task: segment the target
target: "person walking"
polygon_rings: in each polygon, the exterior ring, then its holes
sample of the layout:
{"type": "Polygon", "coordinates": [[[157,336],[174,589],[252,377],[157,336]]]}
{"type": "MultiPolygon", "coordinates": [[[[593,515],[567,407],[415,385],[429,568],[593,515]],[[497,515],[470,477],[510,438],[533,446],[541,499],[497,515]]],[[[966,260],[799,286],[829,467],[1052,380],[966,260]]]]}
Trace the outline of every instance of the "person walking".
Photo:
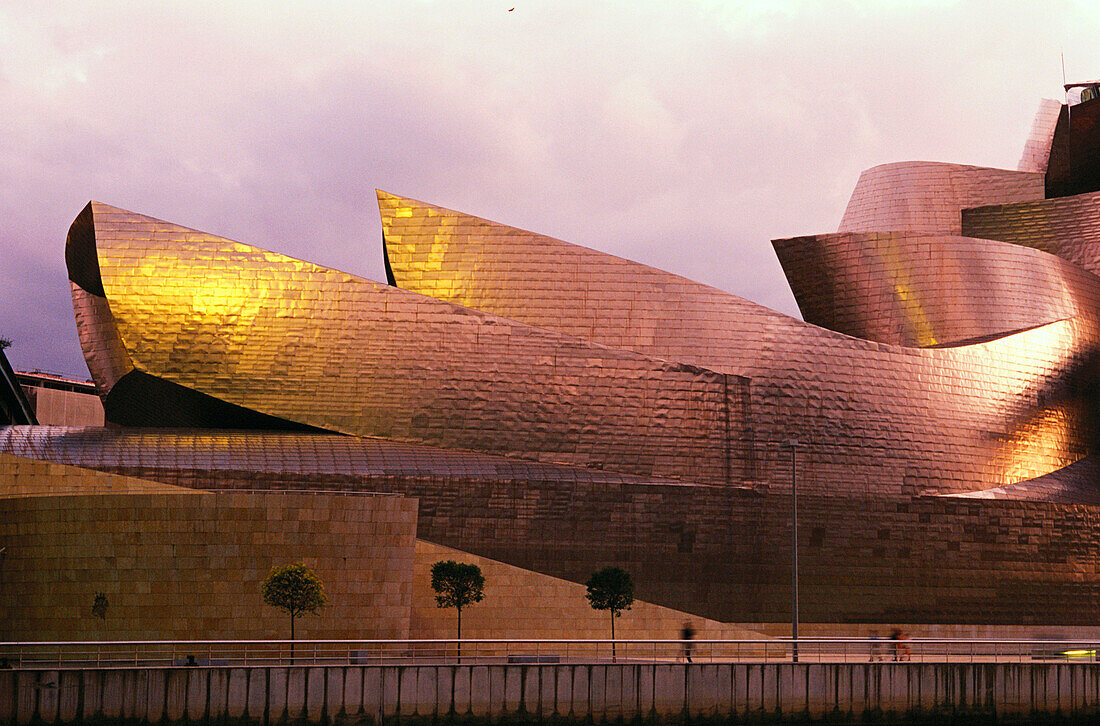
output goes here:
{"type": "Polygon", "coordinates": [[[683,656],[688,663],[692,663],[693,640],[695,635],[695,631],[690,621],[685,621],[681,630],[680,638],[682,642],[682,650],[683,656]]]}
{"type": "Polygon", "coordinates": [[[898,661],[912,661],[910,645],[907,642],[910,637],[909,633],[904,631],[899,633],[899,640],[898,644],[899,654],[898,661]]]}
{"type": "Polygon", "coordinates": [[[902,635],[902,631],[897,628],[892,630],[890,637],[893,656],[893,661],[897,662],[900,660],[901,652],[901,647],[900,642],[902,635]]]}
{"type": "Polygon", "coordinates": [[[869,662],[876,662],[882,659],[881,654],[881,647],[877,630],[872,630],[869,637],[870,641],[869,650],[869,662]]]}

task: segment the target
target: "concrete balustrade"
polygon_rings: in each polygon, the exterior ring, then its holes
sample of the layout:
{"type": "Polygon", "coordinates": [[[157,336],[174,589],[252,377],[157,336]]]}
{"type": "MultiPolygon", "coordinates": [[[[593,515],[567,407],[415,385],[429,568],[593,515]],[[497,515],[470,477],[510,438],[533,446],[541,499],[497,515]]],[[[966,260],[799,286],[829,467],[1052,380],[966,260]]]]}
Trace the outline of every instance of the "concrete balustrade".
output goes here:
{"type": "Polygon", "coordinates": [[[514,720],[546,718],[604,721],[659,716],[717,717],[763,713],[820,716],[830,712],[859,717],[866,713],[929,713],[963,711],[1004,714],[1053,713],[1078,716],[1100,711],[1100,663],[854,663],[667,664],[467,665],[140,668],[0,671],[0,722],[14,724],[63,724],[126,720],[134,723],[229,722],[272,724],[292,722],[376,724],[455,715],[514,720]]]}

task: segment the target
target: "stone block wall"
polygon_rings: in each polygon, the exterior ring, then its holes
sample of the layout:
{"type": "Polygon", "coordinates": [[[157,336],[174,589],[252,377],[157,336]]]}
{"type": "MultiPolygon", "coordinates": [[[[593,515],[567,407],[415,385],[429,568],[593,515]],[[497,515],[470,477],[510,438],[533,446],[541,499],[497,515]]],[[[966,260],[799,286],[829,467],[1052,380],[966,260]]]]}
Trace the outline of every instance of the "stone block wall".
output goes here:
{"type": "MultiPolygon", "coordinates": [[[[439,560],[452,560],[479,565],[486,579],[484,600],[463,610],[463,637],[479,639],[607,639],[611,637],[610,614],[593,610],[586,598],[585,586],[421,540],[416,545],[410,638],[455,638],[457,619],[454,609],[439,609],[430,586],[430,567],[439,560]]],[[[757,633],[732,625],[721,623],[636,599],[634,604],[616,620],[616,637],[623,639],[678,639],[684,621],[691,621],[698,639],[746,639],[760,637],[757,633]]]]}
{"type": "Polygon", "coordinates": [[[199,494],[202,493],[185,487],[157,481],[16,456],[0,453],[0,499],[16,497],[74,494],[118,494],[125,493],[146,494],[150,493],[199,494]]]}
{"type": "Polygon", "coordinates": [[[87,426],[102,426],[104,422],[104,412],[102,403],[98,396],[70,391],[60,390],[37,386],[24,386],[24,391],[34,411],[40,425],[87,426]]]}
{"type": "Polygon", "coordinates": [[[407,638],[417,502],[401,496],[269,492],[202,493],[53,464],[6,464],[1,473],[0,547],[6,548],[0,566],[0,636],[3,640],[274,639],[290,637],[288,616],[262,602],[260,585],[272,566],[301,561],[321,575],[330,602],[317,615],[302,616],[297,625],[298,638],[407,638]],[[109,603],[105,619],[94,616],[91,609],[96,592],[105,593],[109,603]],[[103,493],[41,493],[55,486],[75,492],[83,486],[103,493]]]}
{"type": "MultiPolygon", "coordinates": [[[[311,475],[256,475],[250,478],[231,472],[180,470],[159,473],[150,469],[141,474],[204,488],[255,486],[387,491],[420,500],[418,539],[568,582],[583,584],[597,563],[621,566],[633,574],[638,599],[719,622],[749,624],[790,623],[790,495],[785,488],[714,487],[636,482],[537,481],[537,485],[453,476],[318,477],[311,475]]],[[[1025,628],[1025,635],[1042,625],[1074,629],[1091,624],[1100,604],[1100,508],[1086,504],[925,496],[836,496],[813,493],[823,465],[816,452],[807,452],[798,459],[802,617],[805,622],[881,624],[944,624],[1025,628]]]]}

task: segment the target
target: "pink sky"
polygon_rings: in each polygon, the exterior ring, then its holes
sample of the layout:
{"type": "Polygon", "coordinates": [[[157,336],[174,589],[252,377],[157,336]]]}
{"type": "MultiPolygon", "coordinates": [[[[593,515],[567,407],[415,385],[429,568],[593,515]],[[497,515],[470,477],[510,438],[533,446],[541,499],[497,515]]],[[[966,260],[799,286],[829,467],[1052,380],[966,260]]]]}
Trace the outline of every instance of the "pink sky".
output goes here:
{"type": "Polygon", "coordinates": [[[7,302],[0,310],[0,334],[16,341],[8,353],[16,367],[87,377],[76,337],[63,257],[64,233],[86,201],[93,199],[376,279],[383,279],[376,187],[617,254],[697,279],[793,315],[798,313],[768,240],[835,230],[859,171],[882,162],[922,159],[1014,168],[1040,97],[1061,98],[1061,51],[1071,80],[1100,78],[1100,8],[1077,2],[524,2],[355,1],[351,2],[0,2],[0,273],[7,302]]]}

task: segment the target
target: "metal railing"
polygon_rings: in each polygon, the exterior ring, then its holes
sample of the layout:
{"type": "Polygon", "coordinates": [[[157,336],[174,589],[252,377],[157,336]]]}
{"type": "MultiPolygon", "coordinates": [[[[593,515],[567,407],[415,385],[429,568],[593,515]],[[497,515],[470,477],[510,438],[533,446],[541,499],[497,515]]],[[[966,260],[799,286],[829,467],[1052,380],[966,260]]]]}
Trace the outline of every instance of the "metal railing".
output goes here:
{"type": "MultiPolygon", "coordinates": [[[[461,640],[147,641],[0,642],[0,668],[85,668],[372,665],[429,664],[520,664],[543,665],[589,663],[696,663],[740,662],[751,663],[791,662],[795,641],[779,638],[759,640],[537,640],[523,639],[461,640]]],[[[800,638],[797,642],[798,663],[1083,662],[1096,662],[1100,642],[1073,640],[1017,640],[920,638],[899,640],[856,638],[800,638]]]]}

